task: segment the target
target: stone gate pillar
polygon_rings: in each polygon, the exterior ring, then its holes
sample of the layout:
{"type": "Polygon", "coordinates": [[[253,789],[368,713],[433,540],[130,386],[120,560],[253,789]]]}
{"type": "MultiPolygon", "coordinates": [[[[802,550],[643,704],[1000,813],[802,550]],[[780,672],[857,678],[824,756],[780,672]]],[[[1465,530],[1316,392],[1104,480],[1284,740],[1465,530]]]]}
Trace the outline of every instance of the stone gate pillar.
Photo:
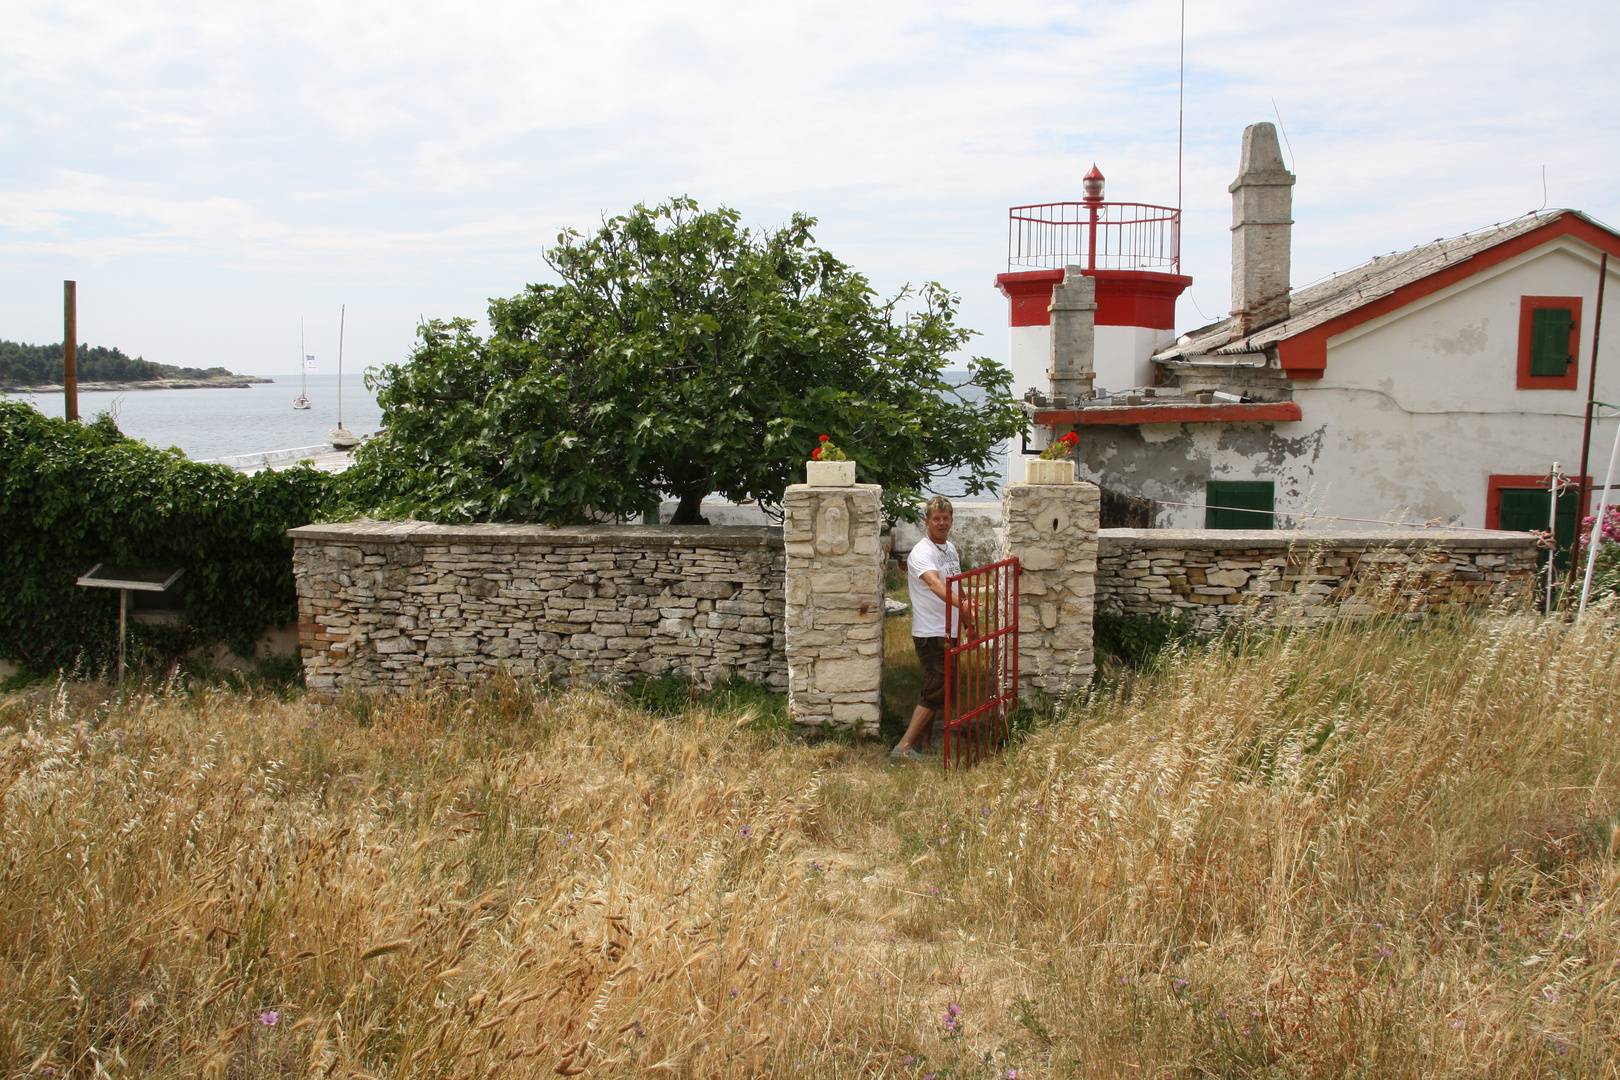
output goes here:
{"type": "Polygon", "coordinates": [[[879,725],[884,643],[883,556],[879,543],[881,486],[859,484],[846,487],[792,485],[785,490],[783,527],[786,556],[786,647],[789,681],[789,710],[796,723],[826,725],[876,734],[879,725]]]}
{"type": "Polygon", "coordinates": [[[1094,673],[1093,627],[1100,497],[1097,485],[1082,482],[1071,484],[1010,484],[1004,490],[1003,509],[1007,553],[1020,559],[1019,696],[1026,702],[1041,694],[1058,698],[1083,688],[1094,673]]]}

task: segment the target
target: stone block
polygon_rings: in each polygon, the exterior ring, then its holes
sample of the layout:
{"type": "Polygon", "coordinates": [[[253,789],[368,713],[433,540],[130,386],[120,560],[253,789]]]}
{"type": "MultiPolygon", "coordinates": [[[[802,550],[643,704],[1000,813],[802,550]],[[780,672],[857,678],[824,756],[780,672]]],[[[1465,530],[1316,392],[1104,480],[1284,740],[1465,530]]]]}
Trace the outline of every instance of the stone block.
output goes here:
{"type": "Polygon", "coordinates": [[[873,703],[834,703],[831,708],[833,723],[837,726],[876,725],[880,718],[879,704],[873,703]]]}

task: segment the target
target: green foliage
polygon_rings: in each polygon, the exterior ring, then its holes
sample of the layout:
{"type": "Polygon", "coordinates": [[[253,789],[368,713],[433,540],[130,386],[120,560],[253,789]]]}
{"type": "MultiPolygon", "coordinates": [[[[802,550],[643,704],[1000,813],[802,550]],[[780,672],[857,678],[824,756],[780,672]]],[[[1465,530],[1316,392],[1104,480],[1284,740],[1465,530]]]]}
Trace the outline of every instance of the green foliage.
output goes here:
{"type": "Polygon", "coordinates": [[[672,672],[661,676],[637,679],[626,688],[625,693],[642,708],[656,715],[670,717],[679,716],[695,706],[705,706],[723,716],[740,716],[746,712],[754,716],[749,727],[755,730],[785,730],[791,727],[785,696],[739,676],[733,676],[717,684],[707,692],[701,690],[687,674],[672,672]]]}
{"type": "Polygon", "coordinates": [[[228,687],[234,690],[252,693],[266,691],[285,697],[304,688],[304,672],[300,656],[295,653],[267,656],[256,661],[252,668],[244,671],[216,667],[203,655],[183,663],[180,672],[190,684],[228,687]]]}
{"type": "Polygon", "coordinates": [[[969,380],[958,386],[944,376],[945,366],[973,334],[955,325],[957,297],[934,284],[879,301],[865,279],[812,242],[813,219],[798,214],[781,230],[750,231],[730,208],[704,212],[685,198],[610,219],[592,236],[565,232],[545,258],[562,283],[530,285],[521,295],[490,304],[491,337],[479,338],[470,319],[428,322],[409,361],[384,367],[372,378],[387,432],[361,446],[351,477],[361,502],[384,517],[413,516],[440,521],[535,521],[563,524],[641,512],[653,491],[672,492],[682,501],[673,524],[696,523],[702,498],[711,491],[779,506],[786,485],[799,480],[820,434],[830,434],[857,464],[858,480],[882,484],[890,516],[911,517],[930,477],[967,470],[969,495],[994,489],[996,447],[1023,428],[1025,417],[1010,394],[1008,370],[986,358],[968,360],[969,380]],[[977,404],[963,392],[970,385],[983,395],[977,404]]]}
{"type": "Polygon", "coordinates": [[[158,653],[221,640],[243,655],[266,626],[285,624],[297,615],[286,529],[315,521],[323,508],[335,503],[336,478],[304,467],[245,476],[223,466],[200,464],[124,437],[107,415],[85,425],[47,418],[26,404],[0,401],[0,558],[9,573],[0,603],[0,655],[38,671],[103,668],[116,658],[118,592],[77,587],[74,579],[99,561],[138,566],[179,566],[186,570],[173,589],[187,609],[191,630],[183,637],[162,628],[144,628],[140,642],[158,653]]]}
{"type": "Polygon", "coordinates": [[[1093,623],[1094,645],[1098,658],[1112,657],[1131,670],[1145,670],[1166,647],[1197,638],[1191,619],[1179,613],[1171,615],[1119,615],[1097,612],[1093,623]]]}
{"type": "MultiPolygon", "coordinates": [[[[129,357],[116,348],[92,347],[86,344],[80,346],[76,354],[76,376],[80,381],[131,382],[165,379],[200,379],[232,375],[223,367],[203,369],[171,366],[129,357]]],[[[0,385],[18,387],[59,384],[65,375],[61,344],[36,345],[0,340],[0,385]]]]}
{"type": "MultiPolygon", "coordinates": [[[[1599,546],[1593,570],[1593,576],[1588,598],[1591,603],[1607,597],[1620,596],[1620,543],[1608,542],[1599,546]]],[[[1586,555],[1584,549],[1580,554],[1574,587],[1569,598],[1578,600],[1584,581],[1586,555]]]]}

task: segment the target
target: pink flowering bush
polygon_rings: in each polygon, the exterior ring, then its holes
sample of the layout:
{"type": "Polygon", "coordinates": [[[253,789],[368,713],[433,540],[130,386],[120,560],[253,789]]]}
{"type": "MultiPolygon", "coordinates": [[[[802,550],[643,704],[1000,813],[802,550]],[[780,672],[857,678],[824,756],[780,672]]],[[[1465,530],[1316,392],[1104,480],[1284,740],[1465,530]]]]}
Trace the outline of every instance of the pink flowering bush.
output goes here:
{"type": "MultiPolygon", "coordinates": [[[[1620,593],[1620,506],[1612,505],[1606,508],[1599,536],[1597,555],[1593,579],[1593,597],[1620,593]]],[[[1587,552],[1597,520],[1595,515],[1583,518],[1577,545],[1577,557],[1580,563],[1579,573],[1584,573],[1587,552]]]]}

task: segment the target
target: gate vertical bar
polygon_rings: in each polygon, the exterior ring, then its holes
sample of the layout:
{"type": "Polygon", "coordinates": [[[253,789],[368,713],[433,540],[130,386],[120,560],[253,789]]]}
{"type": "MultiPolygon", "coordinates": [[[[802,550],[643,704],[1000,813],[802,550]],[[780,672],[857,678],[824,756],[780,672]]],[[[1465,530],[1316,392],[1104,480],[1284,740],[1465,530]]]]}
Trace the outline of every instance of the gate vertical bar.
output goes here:
{"type": "Polygon", "coordinates": [[[946,579],[946,589],[970,604],[975,613],[973,620],[962,619],[956,609],[947,608],[947,630],[954,624],[957,631],[956,644],[947,647],[945,667],[946,682],[942,763],[947,768],[971,766],[1004,744],[1009,737],[1009,716],[1018,696],[1018,578],[1022,568],[1016,559],[1008,559],[946,579]]]}

